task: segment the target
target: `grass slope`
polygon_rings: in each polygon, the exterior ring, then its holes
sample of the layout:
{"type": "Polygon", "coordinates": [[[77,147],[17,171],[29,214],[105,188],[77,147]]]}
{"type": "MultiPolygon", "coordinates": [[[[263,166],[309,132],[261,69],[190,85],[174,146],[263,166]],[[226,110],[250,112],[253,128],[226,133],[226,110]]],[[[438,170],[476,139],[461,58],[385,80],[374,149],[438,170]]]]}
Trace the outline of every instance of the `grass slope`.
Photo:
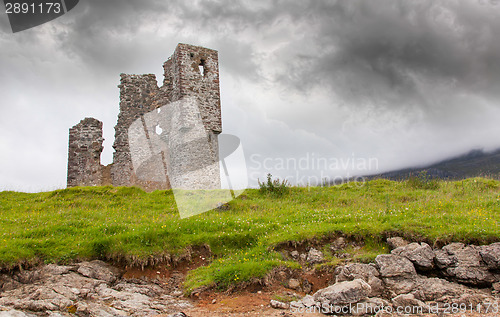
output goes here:
{"type": "Polygon", "coordinates": [[[217,285],[222,287],[263,276],[274,267],[284,265],[297,269],[299,264],[285,260],[273,247],[283,242],[325,237],[337,233],[359,236],[367,241],[367,253],[361,256],[368,260],[383,250],[383,236],[388,233],[402,233],[428,240],[459,241],[482,243],[500,240],[500,181],[477,178],[455,182],[441,182],[436,186],[429,187],[415,182],[396,182],[385,180],[376,180],[361,184],[352,183],[341,186],[308,188],[291,188],[288,194],[278,197],[253,189],[229,203],[229,211],[213,210],[190,218],[180,219],[177,212],[174,197],[171,191],[158,191],[148,194],[137,188],[94,187],[80,187],[35,194],[8,192],[0,192],[0,268],[5,269],[44,262],[69,262],[74,260],[98,258],[136,265],[154,264],[173,254],[182,254],[189,246],[209,245],[215,258],[208,266],[199,268],[190,273],[186,282],[188,290],[207,285],[217,285]]]}

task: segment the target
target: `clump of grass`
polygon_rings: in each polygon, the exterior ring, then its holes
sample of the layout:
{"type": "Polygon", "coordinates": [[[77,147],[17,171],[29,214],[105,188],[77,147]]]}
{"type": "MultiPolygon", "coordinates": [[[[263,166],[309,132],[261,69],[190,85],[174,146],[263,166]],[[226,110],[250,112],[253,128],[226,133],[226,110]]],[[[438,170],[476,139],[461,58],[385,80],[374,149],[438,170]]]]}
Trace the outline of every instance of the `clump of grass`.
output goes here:
{"type": "Polygon", "coordinates": [[[426,171],[418,173],[417,175],[411,175],[407,181],[407,184],[410,188],[417,189],[435,190],[439,188],[440,184],[440,182],[438,179],[430,177],[426,171]]]}
{"type": "Polygon", "coordinates": [[[287,303],[289,303],[293,301],[297,301],[301,299],[301,297],[297,295],[292,295],[285,293],[281,293],[283,294],[274,294],[272,298],[277,301],[287,303]]]}
{"type": "Polygon", "coordinates": [[[289,188],[290,186],[287,180],[284,180],[280,181],[279,178],[272,180],[272,176],[269,172],[267,175],[267,181],[261,183],[259,179],[258,182],[260,188],[260,192],[264,194],[268,194],[279,197],[289,192],[289,188]]]}
{"type": "Polygon", "coordinates": [[[220,289],[225,289],[233,285],[257,279],[262,278],[275,267],[287,267],[296,269],[301,268],[299,264],[295,262],[282,260],[279,253],[275,252],[269,252],[264,248],[258,247],[253,249],[243,251],[217,259],[208,265],[189,272],[185,284],[186,291],[189,293],[198,288],[203,287],[214,287],[220,289]]]}

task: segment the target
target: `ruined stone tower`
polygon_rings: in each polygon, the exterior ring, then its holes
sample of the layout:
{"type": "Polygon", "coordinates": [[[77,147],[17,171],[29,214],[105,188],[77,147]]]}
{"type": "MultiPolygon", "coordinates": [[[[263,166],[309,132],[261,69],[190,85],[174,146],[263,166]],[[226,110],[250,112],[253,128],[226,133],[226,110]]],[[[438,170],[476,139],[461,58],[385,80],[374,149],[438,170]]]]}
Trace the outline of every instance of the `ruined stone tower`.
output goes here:
{"type": "Polygon", "coordinates": [[[100,159],[103,148],[102,144],[104,140],[102,137],[102,122],[92,118],[85,118],[69,130],[69,145],[68,168],[67,186],[93,186],[102,184],[102,166],[100,163],[100,159]]]}
{"type": "Polygon", "coordinates": [[[218,160],[218,134],[222,132],[217,51],[201,47],[184,44],[179,44],[172,55],[164,64],[164,78],[162,87],[158,87],[155,75],[120,75],[120,111],[115,129],[114,153],[112,166],[103,167],[100,163],[100,154],[102,150],[102,123],[95,119],[87,118],[70,130],[70,143],[68,161],[68,187],[82,185],[100,185],[105,183],[105,175],[108,170],[111,184],[117,186],[138,186],[148,190],[175,188],[198,189],[209,189],[220,188],[220,182],[218,160]]]}

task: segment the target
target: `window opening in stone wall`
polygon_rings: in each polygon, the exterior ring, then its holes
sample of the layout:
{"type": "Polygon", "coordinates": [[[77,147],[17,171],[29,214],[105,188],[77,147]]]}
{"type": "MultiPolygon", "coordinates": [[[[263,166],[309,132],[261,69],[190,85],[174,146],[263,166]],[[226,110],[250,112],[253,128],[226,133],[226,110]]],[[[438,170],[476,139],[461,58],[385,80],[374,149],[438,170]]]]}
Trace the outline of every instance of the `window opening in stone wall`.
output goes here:
{"type": "Polygon", "coordinates": [[[157,135],[161,135],[163,131],[163,130],[158,124],[155,128],[155,131],[157,135]]]}
{"type": "Polygon", "coordinates": [[[204,76],[205,74],[205,60],[203,59],[201,59],[200,63],[198,67],[199,67],[200,74],[204,76]]]}

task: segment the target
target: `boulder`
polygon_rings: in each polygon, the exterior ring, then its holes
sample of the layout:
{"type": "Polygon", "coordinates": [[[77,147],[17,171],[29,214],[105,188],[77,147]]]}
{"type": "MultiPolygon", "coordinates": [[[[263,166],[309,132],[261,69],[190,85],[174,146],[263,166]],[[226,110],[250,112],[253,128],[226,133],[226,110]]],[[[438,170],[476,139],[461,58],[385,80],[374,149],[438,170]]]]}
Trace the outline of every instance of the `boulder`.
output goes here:
{"type": "Polygon", "coordinates": [[[414,290],[416,284],[417,276],[408,278],[403,276],[404,277],[393,277],[383,278],[386,294],[387,292],[390,297],[394,297],[401,294],[405,294],[410,292],[414,290]]]}
{"type": "Polygon", "coordinates": [[[434,265],[434,261],[435,255],[432,249],[428,244],[424,243],[411,243],[403,247],[399,247],[391,251],[391,255],[392,254],[404,257],[411,261],[415,265],[416,269],[425,270],[429,270],[433,269],[434,265]]]}
{"type": "Polygon", "coordinates": [[[499,270],[500,268],[500,243],[495,243],[493,244],[479,247],[479,253],[483,260],[486,264],[489,270],[490,269],[495,270],[499,270]]]}
{"type": "Polygon", "coordinates": [[[314,297],[310,295],[306,295],[303,299],[302,297],[301,303],[306,307],[311,307],[317,305],[317,303],[314,299],[314,297]]]}
{"type": "Polygon", "coordinates": [[[390,237],[392,238],[388,238],[386,242],[391,250],[408,245],[408,242],[404,239],[400,237],[390,237]]]}
{"type": "Polygon", "coordinates": [[[117,280],[117,278],[121,275],[119,270],[113,267],[102,261],[98,260],[96,260],[89,262],[84,262],[80,263],[79,268],[78,266],[77,272],[84,276],[94,279],[102,280],[108,283],[111,283],[117,280]]]}
{"type": "Polygon", "coordinates": [[[457,298],[470,290],[468,288],[460,284],[452,282],[439,278],[431,278],[421,277],[416,280],[414,290],[413,288],[412,294],[418,299],[425,302],[429,301],[438,302],[447,302],[451,298],[457,298]]]}
{"type": "Polygon", "coordinates": [[[376,256],[375,262],[379,270],[381,276],[385,278],[390,277],[409,277],[407,278],[415,277],[417,273],[414,266],[411,261],[404,257],[392,254],[384,254],[376,256]]]}
{"type": "Polygon", "coordinates": [[[392,299],[392,303],[395,310],[410,314],[416,314],[427,313],[430,309],[429,305],[426,304],[420,300],[416,299],[413,294],[402,294],[392,299]]]}
{"type": "MultiPolygon", "coordinates": [[[[442,269],[445,276],[450,277],[461,283],[476,286],[486,286],[490,287],[496,281],[496,277],[489,271],[480,253],[480,249],[485,254],[489,255],[494,254],[494,251],[487,253],[489,252],[484,250],[490,250],[485,247],[467,246],[461,243],[452,243],[435,252],[436,256],[436,263],[438,267],[442,269]]],[[[495,250],[496,246],[490,249],[495,250]]],[[[493,265],[495,263],[491,262],[489,263],[493,265]]]]}
{"type": "Polygon", "coordinates": [[[340,266],[335,269],[336,282],[351,281],[355,279],[362,279],[370,285],[371,291],[368,297],[376,297],[382,294],[383,290],[383,284],[380,278],[380,274],[376,268],[373,264],[356,263],[352,263],[344,266],[340,266]]]}
{"type": "Polygon", "coordinates": [[[284,303],[279,301],[273,300],[270,301],[270,305],[272,308],[279,309],[287,309],[289,308],[289,304],[284,303]]]}
{"type": "Polygon", "coordinates": [[[356,303],[367,298],[368,295],[371,291],[371,287],[364,280],[360,279],[356,279],[352,281],[348,281],[340,282],[318,291],[313,295],[314,302],[319,302],[323,306],[327,306],[331,305],[335,306],[356,303]]]}
{"type": "Polygon", "coordinates": [[[322,252],[316,249],[312,248],[308,252],[306,261],[311,264],[315,264],[324,262],[324,257],[322,252]]]}

